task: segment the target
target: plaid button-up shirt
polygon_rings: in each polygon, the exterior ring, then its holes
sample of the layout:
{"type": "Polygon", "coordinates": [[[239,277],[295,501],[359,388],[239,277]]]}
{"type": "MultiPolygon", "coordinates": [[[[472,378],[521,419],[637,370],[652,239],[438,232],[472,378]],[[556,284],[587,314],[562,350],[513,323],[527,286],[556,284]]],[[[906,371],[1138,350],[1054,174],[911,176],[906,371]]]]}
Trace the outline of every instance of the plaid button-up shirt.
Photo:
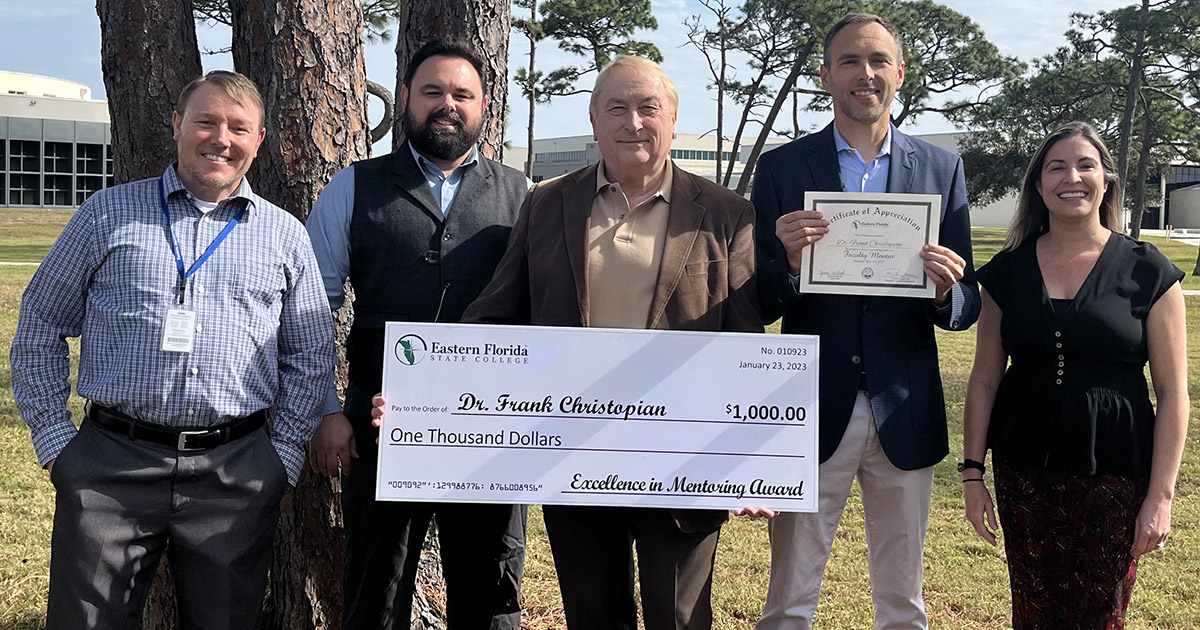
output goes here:
{"type": "Polygon", "coordinates": [[[247,212],[186,285],[183,305],[179,306],[179,277],[161,204],[159,179],[149,179],[97,192],[78,210],[51,249],[25,291],[10,356],[13,388],[18,410],[29,426],[40,465],[54,459],[77,431],[66,408],[70,385],[67,337],[82,337],[77,391],[82,397],[144,421],[175,427],[208,427],[270,407],[277,409],[272,440],[294,485],[304,460],[304,445],[316,428],[334,360],[331,318],[309,239],[300,221],[254,194],[244,178],[237,192],[206,214],[199,211],[171,166],[163,176],[173,234],[180,246],[185,267],[189,268],[244,205],[247,212]],[[185,308],[196,313],[194,349],[188,354],[160,350],[165,314],[169,308],[185,308]]]}

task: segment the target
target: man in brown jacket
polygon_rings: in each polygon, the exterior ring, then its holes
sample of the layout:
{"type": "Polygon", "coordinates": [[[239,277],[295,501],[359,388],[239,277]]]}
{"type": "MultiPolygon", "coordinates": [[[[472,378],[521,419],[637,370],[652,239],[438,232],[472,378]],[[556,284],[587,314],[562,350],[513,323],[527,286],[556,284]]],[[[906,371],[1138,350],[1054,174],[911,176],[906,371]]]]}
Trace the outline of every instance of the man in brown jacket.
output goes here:
{"type": "MultiPolygon", "coordinates": [[[[762,332],[754,281],[753,207],[748,201],[715,184],[677,168],[668,160],[679,98],[673,84],[657,64],[639,57],[618,57],[598,75],[590,103],[590,118],[602,158],[599,163],[534,187],[525,200],[505,253],[490,284],[464,314],[463,322],[560,326],[762,332]]],[[[632,548],[636,542],[645,629],[707,629],[712,626],[711,584],[718,534],[728,515],[722,511],[643,508],[546,506],[543,512],[561,589],[569,629],[637,629],[632,548]]]]}

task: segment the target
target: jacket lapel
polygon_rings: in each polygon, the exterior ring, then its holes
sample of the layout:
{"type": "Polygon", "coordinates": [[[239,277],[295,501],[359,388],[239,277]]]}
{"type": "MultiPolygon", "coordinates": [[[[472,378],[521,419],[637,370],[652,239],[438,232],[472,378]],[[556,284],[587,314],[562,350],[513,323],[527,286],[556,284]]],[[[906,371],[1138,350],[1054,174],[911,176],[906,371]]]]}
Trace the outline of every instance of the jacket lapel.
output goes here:
{"type": "Polygon", "coordinates": [[[840,171],[833,131],[833,122],[819,132],[814,142],[809,144],[809,151],[806,157],[809,173],[817,191],[840,191],[844,190],[840,175],[840,171]]]}
{"type": "Polygon", "coordinates": [[[908,193],[912,191],[913,181],[917,160],[914,149],[907,136],[893,129],[892,136],[892,148],[887,191],[894,193],[908,193]]]}
{"type": "Polygon", "coordinates": [[[578,174],[572,184],[562,189],[563,234],[568,260],[575,283],[580,314],[582,325],[587,326],[589,309],[586,280],[587,264],[586,246],[588,237],[588,221],[595,194],[597,164],[585,169],[578,174]]]}
{"type": "Polygon", "coordinates": [[[445,220],[440,205],[434,195],[425,176],[416,162],[407,143],[392,153],[392,170],[396,177],[395,183],[432,218],[439,224],[445,220]]]}
{"type": "Polygon", "coordinates": [[[666,308],[682,277],[705,217],[706,209],[696,201],[700,191],[688,174],[672,164],[673,179],[668,219],[667,234],[654,296],[651,304],[648,328],[652,329],[664,327],[666,308]]]}

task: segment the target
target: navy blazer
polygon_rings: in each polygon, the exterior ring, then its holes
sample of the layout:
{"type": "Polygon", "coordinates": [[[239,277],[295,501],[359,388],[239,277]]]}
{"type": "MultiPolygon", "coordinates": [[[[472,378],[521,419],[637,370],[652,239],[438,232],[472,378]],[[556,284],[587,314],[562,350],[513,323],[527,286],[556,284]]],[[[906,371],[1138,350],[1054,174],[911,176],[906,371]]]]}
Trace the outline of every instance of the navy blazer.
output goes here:
{"type": "Polygon", "coordinates": [[[803,209],[805,191],[842,191],[832,125],[761,156],[751,196],[757,212],[758,293],[765,323],[770,323],[783,316],[782,333],[820,335],[819,410],[820,462],[828,460],[837,448],[848,424],[863,371],[881,446],[891,462],[905,471],[934,465],[949,453],[945,408],[933,325],[949,330],[965,330],[978,319],[980,300],[974,269],[963,163],[957,155],[893,130],[888,192],[942,195],[940,243],[958,253],[967,263],[960,285],[965,301],[957,318],[951,319],[951,307],[935,308],[929,299],[812,294],[799,296],[790,284],[786,252],[775,232],[776,220],[784,213],[803,209]]]}

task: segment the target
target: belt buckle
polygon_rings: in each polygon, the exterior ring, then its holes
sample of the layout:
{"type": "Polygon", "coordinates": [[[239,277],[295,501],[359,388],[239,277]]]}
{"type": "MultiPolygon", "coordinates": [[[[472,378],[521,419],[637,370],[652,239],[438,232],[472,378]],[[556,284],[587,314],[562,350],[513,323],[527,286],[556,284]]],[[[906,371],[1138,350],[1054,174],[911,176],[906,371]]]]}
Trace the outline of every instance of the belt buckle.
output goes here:
{"type": "Polygon", "coordinates": [[[206,434],[210,432],[206,430],[200,431],[181,431],[178,435],[176,447],[178,451],[195,451],[204,450],[204,447],[188,447],[186,443],[186,438],[189,436],[198,436],[206,434]]]}

